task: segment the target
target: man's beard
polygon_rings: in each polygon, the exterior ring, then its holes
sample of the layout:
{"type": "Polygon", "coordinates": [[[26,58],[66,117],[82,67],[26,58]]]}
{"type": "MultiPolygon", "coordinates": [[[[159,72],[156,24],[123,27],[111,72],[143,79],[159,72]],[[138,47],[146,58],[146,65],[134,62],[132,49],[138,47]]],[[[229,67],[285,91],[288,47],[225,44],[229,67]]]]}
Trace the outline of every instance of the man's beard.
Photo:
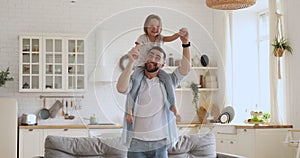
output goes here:
{"type": "Polygon", "coordinates": [[[150,73],[152,73],[158,71],[159,68],[157,63],[153,62],[148,62],[146,63],[145,64],[145,70],[150,73]]]}

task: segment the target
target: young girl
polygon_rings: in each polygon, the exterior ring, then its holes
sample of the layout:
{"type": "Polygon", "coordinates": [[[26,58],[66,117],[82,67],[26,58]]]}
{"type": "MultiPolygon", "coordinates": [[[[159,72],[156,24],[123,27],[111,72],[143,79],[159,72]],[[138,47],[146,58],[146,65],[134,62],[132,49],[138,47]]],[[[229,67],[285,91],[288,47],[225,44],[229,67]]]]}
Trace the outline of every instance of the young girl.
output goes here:
{"type": "MultiPolygon", "coordinates": [[[[140,53],[138,59],[136,63],[136,67],[132,75],[132,77],[138,80],[140,80],[143,78],[139,78],[139,74],[143,72],[144,70],[145,62],[145,58],[149,50],[154,46],[160,46],[165,42],[169,42],[173,41],[177,39],[181,36],[185,36],[186,30],[182,28],[179,32],[174,34],[171,36],[164,36],[160,34],[162,30],[161,18],[157,15],[151,14],[146,19],[144,25],[144,30],[145,34],[140,35],[135,43],[136,44],[135,49],[139,51],[140,53]]],[[[170,108],[173,112],[177,119],[177,121],[180,121],[180,116],[177,112],[176,104],[175,87],[172,86],[172,81],[168,74],[164,70],[160,70],[158,75],[160,80],[164,83],[170,103],[171,107],[170,108]]]]}
{"type": "Polygon", "coordinates": [[[171,36],[165,36],[161,35],[162,28],[162,24],[161,19],[159,16],[152,14],[145,19],[144,26],[144,30],[145,34],[140,35],[135,43],[136,44],[135,48],[140,52],[139,58],[137,62],[137,66],[144,66],[147,50],[151,49],[154,46],[163,46],[161,45],[165,42],[171,42],[179,38],[181,33],[182,34],[184,33],[183,31],[179,31],[179,32],[174,34],[171,36]]]}

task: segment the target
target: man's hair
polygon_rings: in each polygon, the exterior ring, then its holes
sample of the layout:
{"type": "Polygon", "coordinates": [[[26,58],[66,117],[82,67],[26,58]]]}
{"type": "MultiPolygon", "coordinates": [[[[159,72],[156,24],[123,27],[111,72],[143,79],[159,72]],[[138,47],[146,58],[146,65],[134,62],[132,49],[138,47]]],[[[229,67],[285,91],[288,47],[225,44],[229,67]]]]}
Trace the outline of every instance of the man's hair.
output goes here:
{"type": "Polygon", "coordinates": [[[162,53],[163,53],[163,59],[166,60],[166,54],[164,50],[160,47],[159,46],[155,46],[151,48],[148,52],[149,54],[151,51],[152,50],[157,50],[162,53]]]}

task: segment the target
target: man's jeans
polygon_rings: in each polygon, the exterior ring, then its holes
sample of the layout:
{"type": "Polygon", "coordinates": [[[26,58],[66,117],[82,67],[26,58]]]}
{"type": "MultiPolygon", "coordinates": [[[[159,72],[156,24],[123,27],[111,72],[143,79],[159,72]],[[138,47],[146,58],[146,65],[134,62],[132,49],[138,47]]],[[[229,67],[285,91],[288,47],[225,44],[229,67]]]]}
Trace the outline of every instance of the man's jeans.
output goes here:
{"type": "Polygon", "coordinates": [[[128,150],[127,157],[130,158],[168,158],[167,147],[166,143],[166,139],[161,140],[157,141],[144,141],[137,139],[133,138],[131,142],[130,148],[128,150]]]}

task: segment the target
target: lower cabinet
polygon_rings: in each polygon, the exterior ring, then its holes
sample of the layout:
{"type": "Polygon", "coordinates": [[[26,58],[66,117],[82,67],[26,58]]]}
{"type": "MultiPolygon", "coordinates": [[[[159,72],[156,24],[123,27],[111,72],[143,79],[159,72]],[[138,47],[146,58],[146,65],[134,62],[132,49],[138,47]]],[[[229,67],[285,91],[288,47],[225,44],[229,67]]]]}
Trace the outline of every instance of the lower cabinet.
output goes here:
{"type": "Polygon", "coordinates": [[[289,154],[287,149],[284,143],[287,132],[288,128],[268,128],[252,129],[254,128],[246,129],[248,128],[242,129],[237,129],[234,131],[226,131],[226,128],[218,128],[213,130],[216,137],[216,148],[218,152],[222,152],[244,156],[248,158],[261,158],[274,157],[282,158],[289,154]]]}
{"type": "Polygon", "coordinates": [[[41,156],[43,155],[43,150],[44,146],[43,142],[44,138],[44,129],[20,129],[19,132],[19,158],[29,158],[41,156]]]}
{"type": "Polygon", "coordinates": [[[63,136],[82,137],[87,137],[89,132],[85,129],[38,129],[32,128],[34,129],[19,129],[19,158],[30,158],[34,157],[43,156],[44,154],[44,146],[45,138],[49,135],[63,136]]]}
{"type": "Polygon", "coordinates": [[[89,136],[91,137],[106,138],[117,137],[121,137],[122,133],[122,129],[120,128],[117,128],[113,129],[89,129],[89,136]]]}
{"type": "Polygon", "coordinates": [[[234,154],[237,147],[237,143],[236,138],[228,139],[230,138],[216,138],[217,151],[222,152],[234,154]]]}
{"type": "Polygon", "coordinates": [[[200,128],[196,127],[177,127],[178,131],[178,135],[180,136],[181,135],[196,134],[197,134],[199,130],[198,129],[200,128]]]}

